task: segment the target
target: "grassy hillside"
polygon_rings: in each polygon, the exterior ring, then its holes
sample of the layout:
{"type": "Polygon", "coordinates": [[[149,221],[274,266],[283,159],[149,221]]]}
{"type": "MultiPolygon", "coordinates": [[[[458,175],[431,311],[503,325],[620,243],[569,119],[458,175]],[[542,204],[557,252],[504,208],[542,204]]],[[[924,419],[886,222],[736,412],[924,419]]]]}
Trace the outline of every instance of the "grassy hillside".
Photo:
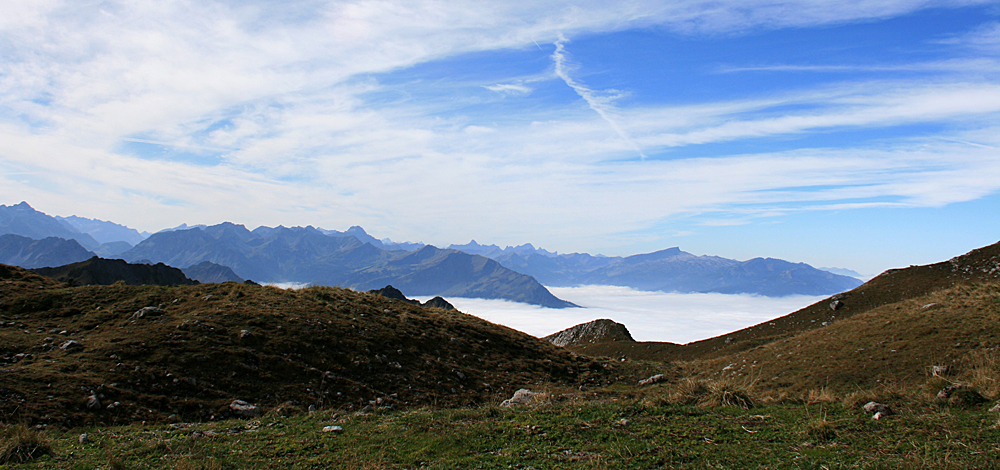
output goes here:
{"type": "Polygon", "coordinates": [[[271,409],[281,406],[304,409],[309,406],[359,409],[367,405],[405,407],[429,405],[448,406],[489,402],[520,387],[545,382],[574,383],[598,380],[604,369],[544,341],[458,312],[430,309],[378,296],[336,288],[316,287],[297,291],[233,283],[165,287],[124,285],[71,287],[18,268],[0,266],[0,412],[6,421],[64,425],[103,424],[146,421],[207,420],[229,417],[228,405],[237,398],[271,409]],[[98,396],[100,407],[88,408],[87,397],[98,396]]]}
{"type": "Polygon", "coordinates": [[[350,469],[534,469],[762,468],[767,469],[886,468],[998,469],[1000,432],[996,425],[996,415],[985,411],[985,407],[965,408],[896,398],[890,402],[898,413],[877,421],[857,406],[840,402],[769,402],[745,410],[739,407],[665,402],[645,398],[637,392],[612,387],[595,394],[550,389],[545,400],[519,408],[484,406],[452,409],[384,410],[363,414],[332,410],[288,416],[276,411],[253,420],[79,428],[68,431],[8,428],[7,434],[21,433],[17,443],[40,443],[47,450],[34,461],[8,468],[86,469],[96,468],[235,469],[337,468],[350,469]],[[335,425],[339,431],[323,432],[335,425]]]}
{"type": "MultiPolygon", "coordinates": [[[[978,249],[944,262],[887,271],[853,290],[835,295],[787,315],[720,336],[683,345],[653,342],[582,345],[570,348],[582,354],[630,358],[636,360],[687,361],[723,358],[780,341],[785,341],[804,333],[821,329],[875,309],[909,300],[919,302],[922,297],[954,287],[988,285],[1000,282],[1000,243],[978,249]]],[[[853,335],[849,328],[864,328],[852,322],[843,336],[853,335]]]]}
{"type": "Polygon", "coordinates": [[[944,379],[973,385],[992,396],[1000,392],[1000,385],[994,381],[1000,376],[1000,282],[983,282],[969,285],[962,284],[925,295],[883,305],[845,319],[831,322],[827,326],[802,332],[750,349],[688,362],[691,375],[698,377],[738,377],[759,382],[758,388],[797,393],[824,388],[844,392],[881,386],[911,389],[927,385],[929,393],[936,393],[942,384],[932,379],[932,366],[948,366],[948,372],[944,379]]]}
{"type": "Polygon", "coordinates": [[[177,287],[94,286],[73,288],[20,269],[0,266],[0,413],[0,468],[119,468],[369,468],[374,469],[461,468],[1000,468],[1000,334],[1000,255],[993,246],[941,264],[887,272],[858,289],[762,325],[690,345],[618,341],[580,346],[576,350],[607,350],[609,359],[591,360],[526,335],[465,315],[341,289],[315,288],[294,291],[232,283],[177,287]],[[265,406],[263,416],[232,420],[227,406],[235,397],[265,406]],[[522,386],[540,393],[532,403],[511,408],[496,405],[522,386]],[[861,406],[872,400],[888,405],[892,412],[877,419],[861,406]],[[89,411],[85,399],[92,394],[102,398],[102,408],[89,411]],[[948,386],[964,386],[946,400],[937,393],[948,386]],[[59,349],[69,338],[81,342],[79,348],[59,349]],[[662,373],[643,386],[637,381],[662,373]]]}

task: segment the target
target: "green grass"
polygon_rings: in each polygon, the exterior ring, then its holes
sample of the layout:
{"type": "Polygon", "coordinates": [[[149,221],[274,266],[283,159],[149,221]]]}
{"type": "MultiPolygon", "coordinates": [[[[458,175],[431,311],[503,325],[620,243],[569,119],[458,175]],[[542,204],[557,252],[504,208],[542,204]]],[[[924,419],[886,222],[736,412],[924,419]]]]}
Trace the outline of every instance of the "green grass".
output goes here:
{"type": "Polygon", "coordinates": [[[492,406],[436,410],[380,411],[365,415],[328,410],[283,418],[274,413],[253,421],[223,421],[197,424],[87,428],[44,432],[53,452],[28,465],[9,464],[0,468],[303,468],[440,469],[463,468],[625,468],[998,468],[1000,460],[1000,430],[996,429],[997,416],[986,411],[987,406],[971,409],[941,407],[928,402],[893,403],[904,412],[876,422],[862,410],[837,404],[770,403],[749,409],[676,404],[648,405],[647,401],[581,393],[574,397],[559,396],[549,404],[513,409],[492,406]],[[322,433],[323,426],[342,425],[343,433],[322,433]],[[79,444],[79,433],[89,433],[90,443],[79,444]]]}

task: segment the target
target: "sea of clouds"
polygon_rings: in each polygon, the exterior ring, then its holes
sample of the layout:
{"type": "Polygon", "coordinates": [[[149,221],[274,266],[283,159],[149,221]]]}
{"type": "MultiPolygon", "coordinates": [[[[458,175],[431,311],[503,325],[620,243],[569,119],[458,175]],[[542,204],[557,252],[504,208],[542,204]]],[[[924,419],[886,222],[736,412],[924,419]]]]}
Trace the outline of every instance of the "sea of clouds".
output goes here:
{"type": "MultiPolygon", "coordinates": [[[[446,298],[460,311],[540,337],[546,336],[581,323],[604,318],[625,324],[636,341],[663,341],[683,344],[720,335],[782,316],[821,300],[827,296],[792,296],[775,298],[746,294],[688,294],[640,291],[625,287],[607,286],[584,286],[580,287],[549,287],[550,291],[557,297],[577,304],[583,308],[553,309],[509,301],[466,298],[446,298]]],[[[418,297],[423,302],[427,297],[418,297]]]]}

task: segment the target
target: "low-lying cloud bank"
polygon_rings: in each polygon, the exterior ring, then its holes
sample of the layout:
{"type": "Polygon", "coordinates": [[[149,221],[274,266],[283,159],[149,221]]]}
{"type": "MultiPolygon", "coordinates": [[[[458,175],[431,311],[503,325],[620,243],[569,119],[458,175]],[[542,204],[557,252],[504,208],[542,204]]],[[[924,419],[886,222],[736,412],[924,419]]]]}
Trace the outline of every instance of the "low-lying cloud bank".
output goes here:
{"type": "Polygon", "coordinates": [[[554,295],[584,308],[552,309],[508,301],[465,298],[447,298],[460,311],[540,337],[545,336],[578,324],[601,318],[608,318],[625,325],[637,341],[658,341],[686,343],[716,336],[782,316],[823,299],[826,296],[794,296],[775,298],[743,294],[686,294],[640,291],[624,287],[606,286],[585,286],[565,288],[548,288],[554,295]]]}

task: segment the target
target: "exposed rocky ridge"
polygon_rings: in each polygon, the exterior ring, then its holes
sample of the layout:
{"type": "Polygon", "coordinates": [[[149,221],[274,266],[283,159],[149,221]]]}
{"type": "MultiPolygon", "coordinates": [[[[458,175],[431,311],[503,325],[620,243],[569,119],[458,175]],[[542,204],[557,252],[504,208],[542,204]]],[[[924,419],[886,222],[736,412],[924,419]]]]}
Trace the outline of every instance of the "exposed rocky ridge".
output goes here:
{"type": "Polygon", "coordinates": [[[39,240],[15,234],[0,235],[0,263],[27,268],[35,268],[60,266],[85,260],[92,258],[95,254],[81,246],[76,240],[67,240],[62,238],[50,237],[39,240]]]}
{"type": "Polygon", "coordinates": [[[142,264],[131,264],[119,259],[115,260],[103,259],[95,256],[87,260],[58,267],[49,267],[32,269],[38,274],[77,286],[102,285],[111,285],[120,281],[132,286],[147,285],[169,286],[174,285],[192,285],[198,283],[185,276],[184,272],[179,269],[160,263],[154,265],[142,264]]]}
{"type": "Polygon", "coordinates": [[[599,319],[593,321],[574,326],[543,338],[560,347],[613,342],[635,342],[625,325],[609,319],[599,319]]]}
{"type": "Polygon", "coordinates": [[[459,312],[425,308],[371,294],[330,287],[285,290],[274,287],[231,283],[165,287],[121,285],[73,287],[19,268],[0,265],[0,357],[4,362],[0,380],[0,416],[14,417],[28,424],[92,425],[175,419],[195,421],[232,416],[231,404],[237,399],[269,409],[283,403],[303,409],[311,405],[358,410],[364,407],[457,406],[496,401],[525,386],[554,382],[574,385],[605,373],[603,368],[540,339],[459,312]],[[87,407],[91,397],[98,397],[101,407],[87,407]]]}

